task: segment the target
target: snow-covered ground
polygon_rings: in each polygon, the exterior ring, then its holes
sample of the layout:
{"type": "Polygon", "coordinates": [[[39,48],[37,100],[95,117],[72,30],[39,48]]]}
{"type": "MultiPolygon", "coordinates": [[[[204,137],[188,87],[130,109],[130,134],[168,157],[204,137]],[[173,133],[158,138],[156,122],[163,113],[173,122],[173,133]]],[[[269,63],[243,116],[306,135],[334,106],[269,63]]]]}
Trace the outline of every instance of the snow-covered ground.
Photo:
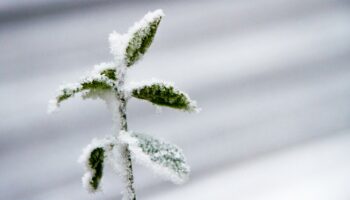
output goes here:
{"type": "Polygon", "coordinates": [[[54,97],[58,85],[65,82],[73,82],[97,63],[110,61],[112,57],[109,53],[107,36],[113,30],[123,32],[148,11],[162,8],[166,15],[161,24],[155,40],[147,55],[130,71],[129,80],[141,81],[152,77],[171,81],[197,101],[202,110],[201,114],[189,114],[166,109],[159,115],[150,104],[134,101],[129,102],[129,128],[172,141],[182,147],[192,170],[190,181],[181,187],[163,181],[144,168],[136,166],[136,189],[140,199],[312,199],[350,199],[350,192],[347,187],[350,183],[349,133],[350,127],[350,4],[344,0],[270,0],[248,1],[241,0],[205,1],[108,1],[56,1],[52,3],[41,0],[31,0],[24,4],[18,1],[3,0],[0,4],[0,158],[0,199],[32,200],[91,199],[120,199],[121,180],[108,169],[103,183],[104,192],[90,197],[81,186],[83,167],[76,162],[83,148],[95,137],[101,137],[111,133],[113,124],[104,104],[98,101],[82,101],[78,98],[65,102],[59,113],[48,116],[46,112],[48,100],[54,97]]]}

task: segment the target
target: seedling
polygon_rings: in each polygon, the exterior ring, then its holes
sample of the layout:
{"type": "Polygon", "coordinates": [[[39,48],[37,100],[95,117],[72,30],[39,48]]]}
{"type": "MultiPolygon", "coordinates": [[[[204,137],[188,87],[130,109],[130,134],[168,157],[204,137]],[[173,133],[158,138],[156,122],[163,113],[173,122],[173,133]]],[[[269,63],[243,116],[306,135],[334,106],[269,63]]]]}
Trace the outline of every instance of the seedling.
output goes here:
{"type": "Polygon", "coordinates": [[[148,101],[157,106],[164,106],[189,112],[198,111],[195,101],[192,101],[187,94],[175,88],[172,84],[156,80],[126,85],[125,81],[127,70],[142,58],[150,46],[153,40],[160,22],[164,15],[162,10],[156,10],[145,15],[143,19],[136,23],[129,30],[126,34],[120,34],[114,31],[109,36],[110,49],[114,57],[114,62],[100,64],[95,66],[94,70],[85,76],[78,82],[61,86],[55,99],[50,101],[49,112],[53,111],[57,109],[62,102],[72,97],[78,93],[82,94],[83,99],[92,98],[94,99],[99,98],[105,101],[109,105],[117,105],[118,109],[112,110],[113,114],[119,118],[120,129],[117,134],[108,136],[102,139],[94,139],[84,150],[79,160],[85,165],[85,173],[82,179],[83,185],[88,191],[93,193],[99,191],[105,163],[110,164],[123,179],[125,190],[122,192],[125,200],[136,200],[136,195],[135,190],[133,185],[134,181],[132,162],[134,160],[148,167],[154,169],[154,172],[170,180],[175,183],[182,183],[187,180],[190,170],[181,149],[174,145],[144,134],[128,130],[127,117],[127,104],[129,99],[134,98],[148,101]]]}

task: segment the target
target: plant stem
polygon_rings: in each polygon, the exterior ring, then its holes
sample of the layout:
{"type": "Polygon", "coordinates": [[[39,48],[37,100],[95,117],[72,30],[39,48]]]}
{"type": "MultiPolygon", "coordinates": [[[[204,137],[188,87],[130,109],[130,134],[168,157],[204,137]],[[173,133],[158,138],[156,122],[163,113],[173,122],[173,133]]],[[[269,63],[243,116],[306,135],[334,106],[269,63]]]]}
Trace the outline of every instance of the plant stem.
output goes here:
{"type": "MultiPolygon", "coordinates": [[[[130,151],[127,144],[124,144],[120,149],[123,161],[122,162],[124,165],[124,170],[125,170],[123,175],[124,179],[125,189],[123,195],[124,195],[123,200],[136,200],[136,195],[135,190],[133,186],[134,181],[132,163],[131,158],[130,151]]],[[[117,98],[119,102],[119,107],[118,107],[120,119],[120,130],[123,131],[128,131],[127,118],[126,110],[127,104],[127,99],[125,93],[125,91],[121,88],[123,88],[125,75],[126,70],[121,70],[119,74],[119,78],[117,82],[117,98]]]]}

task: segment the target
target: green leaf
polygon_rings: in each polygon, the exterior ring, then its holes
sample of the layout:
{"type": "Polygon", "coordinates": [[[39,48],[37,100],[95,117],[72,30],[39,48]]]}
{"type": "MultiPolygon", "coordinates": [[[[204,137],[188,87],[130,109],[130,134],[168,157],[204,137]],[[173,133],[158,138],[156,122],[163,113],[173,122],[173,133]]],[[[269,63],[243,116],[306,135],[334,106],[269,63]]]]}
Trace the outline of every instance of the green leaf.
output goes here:
{"type": "Polygon", "coordinates": [[[154,38],[159,24],[162,18],[163,14],[162,10],[157,10],[157,11],[150,13],[147,14],[141,21],[137,23],[130,29],[128,34],[130,34],[131,35],[126,48],[126,56],[125,60],[126,64],[128,67],[132,65],[136,62],[145,54],[147,50],[150,46],[154,38]]]}
{"type": "Polygon", "coordinates": [[[140,99],[149,101],[156,105],[165,106],[177,109],[188,111],[196,111],[196,103],[189,98],[187,94],[174,88],[171,84],[161,83],[153,83],[145,85],[132,89],[131,94],[134,97],[140,99]]]}
{"type": "Polygon", "coordinates": [[[93,139],[91,143],[84,149],[79,159],[80,163],[84,164],[85,168],[85,172],[82,179],[83,185],[89,192],[97,192],[100,187],[100,183],[103,175],[103,171],[105,160],[109,158],[110,154],[115,146],[117,145],[117,140],[113,137],[109,136],[102,139],[93,139]]]}
{"type": "MultiPolygon", "coordinates": [[[[67,84],[63,86],[61,86],[59,93],[59,94],[56,98],[57,104],[59,105],[62,101],[66,100],[71,97],[72,97],[76,94],[83,91],[98,91],[109,90],[113,88],[114,86],[114,82],[110,80],[113,78],[111,71],[112,70],[106,70],[100,74],[105,73],[97,77],[89,77],[85,79],[84,79],[79,83],[71,84],[67,84]]],[[[114,77],[115,79],[115,74],[114,77]]]]}
{"type": "Polygon", "coordinates": [[[144,134],[126,132],[122,132],[119,138],[122,142],[128,144],[130,150],[134,159],[139,162],[139,163],[151,168],[158,174],[176,183],[182,183],[186,181],[190,172],[189,166],[186,163],[182,150],[175,145],[168,143],[144,134]]]}
{"type": "Polygon", "coordinates": [[[101,147],[97,147],[99,148],[96,148],[91,152],[89,160],[89,165],[90,167],[93,171],[93,173],[90,180],[89,179],[89,183],[92,188],[92,189],[97,190],[101,180],[103,173],[103,165],[105,156],[104,154],[105,152],[103,148],[101,147]]]}
{"type": "Polygon", "coordinates": [[[117,77],[116,79],[116,70],[114,69],[106,69],[102,71],[101,74],[102,75],[106,76],[107,77],[112,80],[116,81],[117,77]]]}

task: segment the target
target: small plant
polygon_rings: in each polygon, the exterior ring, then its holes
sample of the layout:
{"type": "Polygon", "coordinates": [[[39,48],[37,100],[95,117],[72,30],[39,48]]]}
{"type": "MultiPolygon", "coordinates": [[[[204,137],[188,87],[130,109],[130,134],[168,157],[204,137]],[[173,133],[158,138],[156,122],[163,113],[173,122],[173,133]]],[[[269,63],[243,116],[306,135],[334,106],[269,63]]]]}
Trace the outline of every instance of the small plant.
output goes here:
{"type": "Polygon", "coordinates": [[[187,94],[177,89],[171,84],[162,81],[154,80],[129,85],[125,84],[125,80],[128,69],[141,59],[150,46],[156,33],[159,23],[164,15],[162,10],[156,10],[145,15],[143,19],[130,28],[127,34],[119,34],[113,31],[109,36],[109,40],[111,51],[114,57],[114,62],[100,64],[95,66],[94,70],[86,75],[77,83],[63,85],[59,89],[57,97],[49,102],[49,112],[56,110],[60,105],[64,101],[78,93],[82,94],[83,99],[91,98],[95,99],[100,98],[105,101],[120,124],[120,129],[116,135],[112,135],[102,139],[94,139],[84,150],[79,160],[85,165],[86,171],[82,179],[84,187],[90,192],[97,192],[100,188],[100,182],[103,174],[104,164],[109,163],[123,179],[125,186],[123,193],[124,199],[131,200],[136,200],[135,190],[133,186],[134,180],[132,163],[132,159],[148,167],[152,168],[154,172],[176,183],[182,183],[187,180],[190,171],[189,167],[186,163],[182,151],[176,146],[144,134],[128,131],[127,116],[127,103],[130,98],[134,98],[148,101],[157,106],[164,106],[190,112],[197,111],[196,103],[189,98],[187,94]]]}

